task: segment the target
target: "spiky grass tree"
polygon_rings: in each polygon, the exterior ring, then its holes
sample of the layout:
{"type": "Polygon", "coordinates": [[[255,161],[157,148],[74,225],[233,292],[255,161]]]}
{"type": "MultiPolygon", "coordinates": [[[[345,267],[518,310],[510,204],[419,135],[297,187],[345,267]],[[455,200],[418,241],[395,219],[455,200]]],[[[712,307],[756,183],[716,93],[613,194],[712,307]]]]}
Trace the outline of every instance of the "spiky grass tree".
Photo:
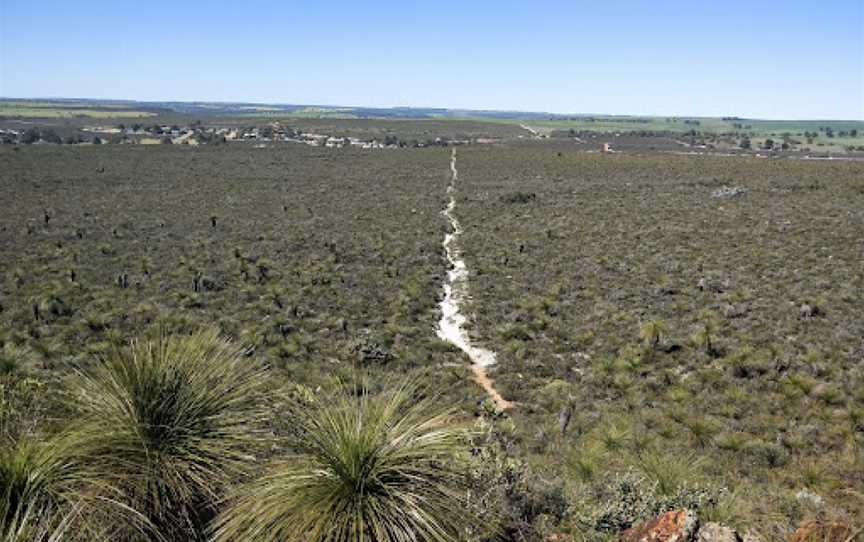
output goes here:
{"type": "Polygon", "coordinates": [[[465,465],[467,428],[450,410],[442,409],[434,396],[421,397],[422,392],[412,385],[403,385],[374,396],[344,391],[336,399],[297,412],[298,435],[297,454],[279,462],[269,474],[237,491],[216,523],[215,540],[221,542],[244,540],[260,542],[283,541],[364,542],[457,541],[470,526],[472,519],[468,504],[468,470],[465,465]]]}
{"type": "MultiPolygon", "coordinates": [[[[83,489],[91,482],[84,473],[76,451],[76,443],[64,435],[42,439],[38,442],[23,440],[13,443],[6,442],[0,454],[0,542],[48,542],[74,540],[108,540],[107,534],[88,520],[94,516],[83,514],[92,501],[83,489]]],[[[100,504],[100,509],[107,510],[112,501],[106,498],[100,504]]],[[[116,511],[123,515],[126,511],[117,506],[116,511]]],[[[131,522],[136,522],[132,515],[127,515],[131,522]]]]}
{"type": "Polygon", "coordinates": [[[39,540],[53,528],[53,517],[64,499],[63,495],[68,486],[64,471],[64,455],[51,447],[38,447],[24,443],[12,444],[5,442],[0,454],[0,542],[15,542],[29,540],[39,540]]]}
{"type": "Polygon", "coordinates": [[[252,458],[248,455],[259,440],[259,429],[263,416],[263,374],[253,361],[241,355],[241,349],[222,339],[217,332],[211,330],[190,336],[160,338],[154,341],[136,342],[106,359],[93,371],[81,374],[76,386],[83,420],[75,432],[95,481],[115,492],[119,501],[143,516],[152,528],[149,537],[170,540],[203,540],[207,524],[215,512],[215,505],[229,484],[246,472],[252,458]]]}
{"type": "Polygon", "coordinates": [[[643,324],[640,328],[639,335],[646,347],[654,349],[658,348],[663,337],[667,330],[667,325],[663,320],[657,319],[653,319],[643,324]]]}

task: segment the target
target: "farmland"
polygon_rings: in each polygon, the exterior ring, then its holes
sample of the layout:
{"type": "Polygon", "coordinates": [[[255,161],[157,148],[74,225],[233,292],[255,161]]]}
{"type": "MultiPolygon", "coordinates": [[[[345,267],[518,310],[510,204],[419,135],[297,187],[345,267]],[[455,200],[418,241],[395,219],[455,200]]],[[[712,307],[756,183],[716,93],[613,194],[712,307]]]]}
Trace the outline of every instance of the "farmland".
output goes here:
{"type": "MultiPolygon", "coordinates": [[[[305,145],[266,138],[213,145],[0,145],[0,198],[7,203],[0,219],[0,338],[4,384],[0,438],[43,438],[70,423],[69,382],[133,339],[192,333],[212,326],[242,347],[245,358],[266,368],[268,384],[277,398],[306,401],[360,380],[375,392],[406,376],[441,389],[441,400],[484,427],[486,438],[473,452],[499,470],[482,473],[484,491],[502,491],[490,520],[513,539],[540,539],[551,532],[604,540],[655,512],[682,506],[767,540],[782,540],[803,520],[821,516],[850,522],[864,512],[864,371],[864,269],[864,163],[814,160],[679,154],[678,136],[590,135],[533,140],[515,123],[444,119],[291,119],[281,121],[293,129],[342,137],[439,143],[370,149],[305,145]],[[465,356],[435,335],[448,263],[441,243],[451,228],[445,216],[453,155],[459,172],[453,212],[464,229],[456,243],[469,271],[468,324],[472,339],[498,356],[490,370],[496,389],[516,406],[502,413],[473,382],[465,356]],[[612,141],[618,153],[597,153],[602,141],[612,141]]],[[[275,453],[294,429],[278,404],[267,427],[277,441],[262,457],[275,453]]],[[[267,124],[247,117],[219,117],[203,124],[229,129],[267,124]]],[[[156,118],[190,127],[194,119],[178,114],[156,118]]],[[[94,121],[74,118],[62,126],[76,131],[94,121]]]]}
{"type": "Polygon", "coordinates": [[[142,118],[156,115],[155,111],[140,110],[124,105],[116,105],[96,103],[87,103],[70,101],[56,102],[29,100],[25,101],[5,100],[0,100],[0,117],[26,118],[142,118]]]}

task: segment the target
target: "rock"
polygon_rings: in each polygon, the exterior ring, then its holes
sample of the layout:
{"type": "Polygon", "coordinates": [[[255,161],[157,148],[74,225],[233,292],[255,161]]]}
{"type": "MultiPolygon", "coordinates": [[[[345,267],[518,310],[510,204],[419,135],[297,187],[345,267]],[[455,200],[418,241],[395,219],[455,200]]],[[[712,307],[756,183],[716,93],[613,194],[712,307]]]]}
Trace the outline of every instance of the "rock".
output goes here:
{"type": "Polygon", "coordinates": [[[716,279],[709,279],[702,276],[697,283],[697,289],[714,293],[722,293],[729,289],[730,284],[728,280],[720,281],[716,279]]]}
{"type": "Polygon", "coordinates": [[[796,498],[798,501],[818,507],[822,504],[823,500],[821,496],[806,489],[802,489],[796,494],[796,498]]]}
{"type": "Polygon", "coordinates": [[[698,525],[698,519],[693,511],[685,510],[678,510],[665,513],[654,519],[640,524],[627,530],[621,535],[620,542],[692,542],[698,525]]]}
{"type": "Polygon", "coordinates": [[[699,529],[698,533],[697,542],[741,542],[741,538],[733,529],[721,525],[717,523],[712,522],[706,524],[699,529]]]}
{"type": "Polygon", "coordinates": [[[763,538],[757,534],[751,531],[746,531],[742,538],[742,542],[763,542],[763,538]]]}
{"type": "Polygon", "coordinates": [[[815,314],[814,308],[810,304],[805,303],[800,306],[799,312],[800,318],[812,318],[815,314]]]}
{"type": "Polygon", "coordinates": [[[738,305],[730,303],[726,303],[722,308],[722,312],[725,317],[730,319],[740,317],[746,314],[746,308],[742,305],[738,305]]]}
{"type": "Polygon", "coordinates": [[[806,521],[800,525],[790,539],[790,542],[848,542],[854,540],[856,535],[848,525],[836,522],[806,521]]]}
{"type": "Polygon", "coordinates": [[[731,187],[724,185],[722,187],[712,192],[711,196],[715,198],[732,198],[739,197],[743,195],[747,192],[747,189],[741,186],[731,187]]]}

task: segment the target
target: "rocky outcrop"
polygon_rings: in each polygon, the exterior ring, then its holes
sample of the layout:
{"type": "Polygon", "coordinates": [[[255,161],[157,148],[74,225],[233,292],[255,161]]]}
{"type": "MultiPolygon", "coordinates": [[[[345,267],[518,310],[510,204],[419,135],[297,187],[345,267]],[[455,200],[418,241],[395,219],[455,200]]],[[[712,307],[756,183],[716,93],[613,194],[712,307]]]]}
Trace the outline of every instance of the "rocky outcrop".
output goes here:
{"type": "MultiPolygon", "coordinates": [[[[675,510],[663,514],[653,519],[637,525],[623,532],[618,542],[763,542],[762,538],[752,532],[745,533],[743,537],[733,529],[717,523],[710,522],[700,526],[696,514],[688,510],[675,510]]],[[[857,530],[846,524],[839,522],[813,521],[804,521],[789,539],[789,542],[854,542],[860,540],[864,541],[864,528],[857,530]]]]}
{"type": "Polygon", "coordinates": [[[645,522],[625,531],[620,538],[621,542],[691,542],[695,540],[698,524],[698,518],[694,512],[687,510],[678,510],[667,512],[652,520],[645,522]]]}
{"type": "Polygon", "coordinates": [[[712,522],[700,527],[698,531],[697,542],[742,542],[742,539],[734,529],[712,522]]]}
{"type": "Polygon", "coordinates": [[[801,524],[790,539],[790,542],[848,542],[857,540],[856,536],[862,535],[861,532],[856,533],[847,525],[837,522],[808,521],[801,524]]]}
{"type": "Polygon", "coordinates": [[[733,529],[714,522],[709,522],[700,526],[696,513],[688,510],[678,510],[665,513],[652,520],[644,522],[624,532],[620,538],[620,542],[763,542],[760,538],[747,533],[743,538],[733,529]]]}

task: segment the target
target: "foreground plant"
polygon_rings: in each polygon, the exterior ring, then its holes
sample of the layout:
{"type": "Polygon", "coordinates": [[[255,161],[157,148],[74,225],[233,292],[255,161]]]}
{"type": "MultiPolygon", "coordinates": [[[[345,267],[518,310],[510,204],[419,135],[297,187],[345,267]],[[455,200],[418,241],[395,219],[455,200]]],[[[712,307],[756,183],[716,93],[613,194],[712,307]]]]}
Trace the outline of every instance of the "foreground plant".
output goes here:
{"type": "Polygon", "coordinates": [[[453,541],[472,526],[472,518],[467,505],[466,428],[451,412],[440,408],[435,397],[418,398],[418,388],[408,385],[371,397],[365,393],[351,394],[346,390],[334,401],[297,411],[299,431],[298,454],[279,463],[268,475],[238,491],[216,523],[215,540],[220,541],[246,540],[263,542],[288,540],[341,542],[356,541],[400,542],[405,541],[453,541]]]}
{"type": "Polygon", "coordinates": [[[15,443],[4,442],[4,448],[0,453],[0,541],[11,542],[46,539],[50,533],[62,528],[61,521],[55,518],[67,497],[71,484],[65,451],[61,447],[52,445],[38,446],[23,442],[15,443]]]}
{"type": "Polygon", "coordinates": [[[97,482],[116,491],[123,504],[141,515],[154,532],[151,536],[171,540],[193,540],[201,538],[219,500],[229,483],[246,472],[250,451],[258,441],[258,429],[261,419],[263,373],[248,359],[242,356],[240,348],[225,341],[213,330],[190,336],[161,338],[155,341],[135,342],[127,349],[118,351],[92,372],[81,375],[77,387],[83,421],[75,433],[89,470],[97,482]]]}

